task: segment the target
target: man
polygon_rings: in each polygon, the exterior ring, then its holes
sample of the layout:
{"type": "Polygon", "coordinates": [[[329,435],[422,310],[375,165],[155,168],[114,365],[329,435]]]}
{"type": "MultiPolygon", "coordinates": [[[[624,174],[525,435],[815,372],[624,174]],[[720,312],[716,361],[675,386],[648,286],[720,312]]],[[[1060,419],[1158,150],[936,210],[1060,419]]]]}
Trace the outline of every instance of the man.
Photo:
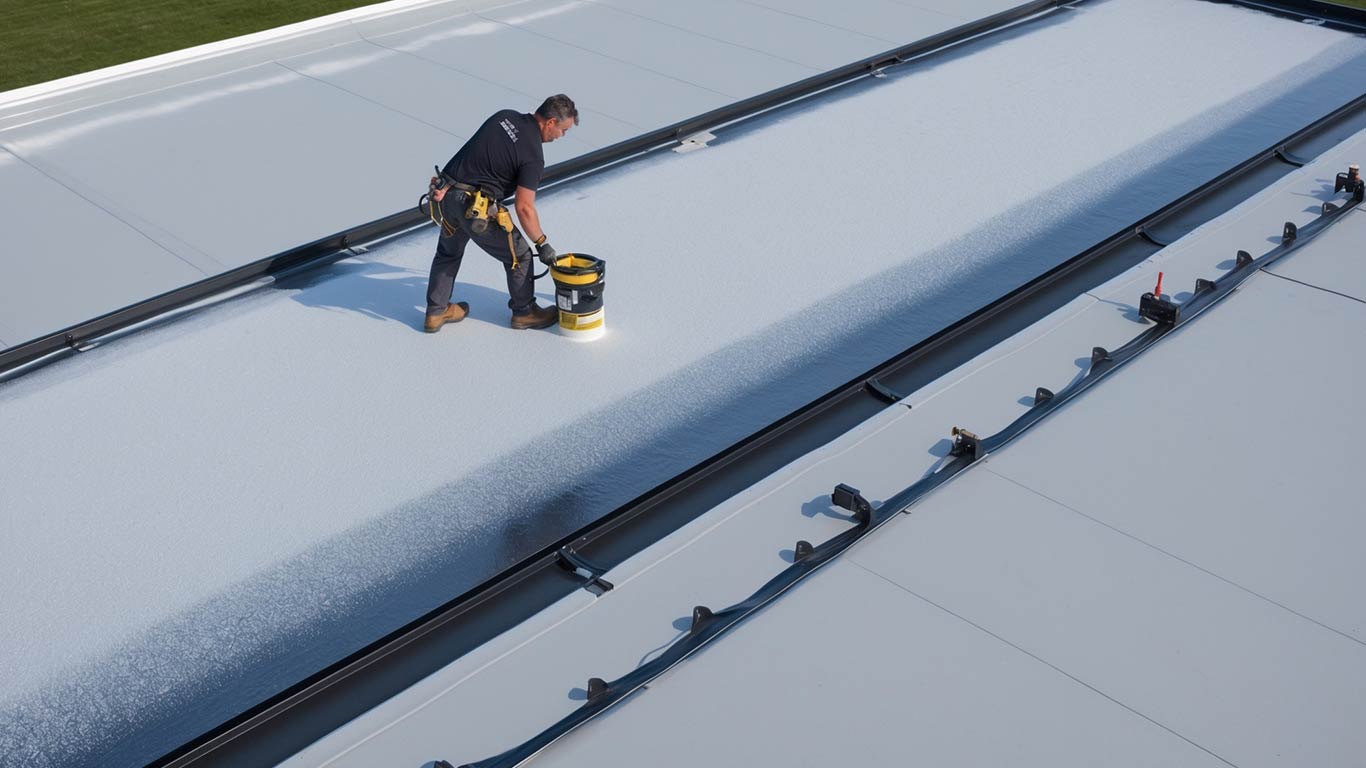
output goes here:
{"type": "Polygon", "coordinates": [[[471,241],[505,265],[512,327],[516,329],[548,328],[559,318],[556,307],[538,307],[534,299],[534,281],[528,237],[537,247],[537,256],[547,265],[555,263],[555,250],[547,243],[534,202],[544,168],[543,143],[555,141],[578,123],[578,112],[570,97],[560,94],[547,98],[532,115],[505,109],[490,116],[441,171],[441,177],[432,179],[433,218],[441,222],[441,231],[429,278],[424,329],[429,333],[438,331],[445,323],[462,321],[469,310],[466,302],[451,303],[452,290],[467,243],[471,241]],[[515,190],[514,209],[522,231],[516,228],[500,202],[515,190]],[[476,203],[489,202],[485,213],[476,203]]]}

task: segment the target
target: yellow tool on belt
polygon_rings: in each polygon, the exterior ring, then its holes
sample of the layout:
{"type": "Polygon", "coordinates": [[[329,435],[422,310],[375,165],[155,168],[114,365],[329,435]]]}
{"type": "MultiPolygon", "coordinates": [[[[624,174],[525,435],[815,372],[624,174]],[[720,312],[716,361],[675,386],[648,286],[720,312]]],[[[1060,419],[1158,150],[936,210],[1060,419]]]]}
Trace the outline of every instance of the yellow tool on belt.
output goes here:
{"type": "Polygon", "coordinates": [[[497,225],[506,232],[508,246],[512,261],[512,269],[517,269],[519,264],[514,243],[513,234],[514,228],[511,216],[506,208],[501,205],[497,205],[496,217],[497,225]]]}
{"type": "Polygon", "coordinates": [[[449,237],[455,235],[455,227],[445,220],[443,212],[433,193],[439,189],[448,191],[455,189],[469,196],[470,202],[464,213],[472,233],[480,236],[487,231],[490,218],[490,208],[494,209],[492,217],[507,236],[507,242],[512,261],[512,269],[517,269],[519,265],[513,235],[515,228],[508,209],[481,190],[451,181],[437,168],[429,184],[428,194],[422,196],[419,202],[419,211],[424,207],[430,219],[440,227],[444,236],[449,237]]]}
{"type": "Polygon", "coordinates": [[[492,200],[480,190],[477,189],[471,193],[471,202],[464,215],[466,219],[470,220],[470,230],[475,234],[483,234],[488,229],[489,207],[492,200]]]}

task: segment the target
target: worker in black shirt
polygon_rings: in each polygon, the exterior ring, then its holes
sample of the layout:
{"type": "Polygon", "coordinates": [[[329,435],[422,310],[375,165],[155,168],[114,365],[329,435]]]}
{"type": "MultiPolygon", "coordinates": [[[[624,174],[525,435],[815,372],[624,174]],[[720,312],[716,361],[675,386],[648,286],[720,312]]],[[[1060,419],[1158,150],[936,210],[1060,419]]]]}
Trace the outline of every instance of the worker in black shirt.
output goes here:
{"type": "Polygon", "coordinates": [[[549,266],[557,256],[546,240],[534,202],[544,168],[543,143],[557,140],[579,121],[576,107],[568,96],[561,94],[547,98],[533,115],[505,109],[489,117],[432,181],[429,208],[441,231],[429,278],[425,331],[436,332],[446,323],[462,320],[469,310],[466,302],[451,303],[452,288],[467,244],[471,240],[505,266],[513,329],[548,328],[559,319],[556,307],[538,307],[534,299],[534,280],[528,236],[537,247],[537,257],[549,266]],[[522,231],[516,229],[501,201],[514,192],[514,209],[522,231]]]}

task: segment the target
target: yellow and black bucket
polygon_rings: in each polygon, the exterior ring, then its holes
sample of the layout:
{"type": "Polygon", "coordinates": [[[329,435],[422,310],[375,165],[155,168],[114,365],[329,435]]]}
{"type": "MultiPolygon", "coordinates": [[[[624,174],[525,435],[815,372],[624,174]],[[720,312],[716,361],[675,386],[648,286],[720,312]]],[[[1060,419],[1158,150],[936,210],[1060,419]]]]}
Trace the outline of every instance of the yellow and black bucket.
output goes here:
{"type": "Polygon", "coordinates": [[[562,334],[575,340],[590,341],[599,338],[605,333],[604,320],[603,293],[605,286],[605,261],[589,255],[572,253],[559,256],[549,270],[556,289],[556,302],[559,313],[559,327],[562,334]]]}

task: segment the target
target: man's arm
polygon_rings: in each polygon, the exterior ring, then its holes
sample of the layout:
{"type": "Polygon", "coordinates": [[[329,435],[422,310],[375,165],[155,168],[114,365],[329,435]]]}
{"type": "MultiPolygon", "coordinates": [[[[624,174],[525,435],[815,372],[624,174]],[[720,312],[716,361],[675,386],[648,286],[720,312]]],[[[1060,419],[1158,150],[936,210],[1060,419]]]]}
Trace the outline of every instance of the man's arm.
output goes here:
{"type": "Polygon", "coordinates": [[[536,190],[518,185],[515,192],[514,208],[522,229],[526,235],[533,243],[541,239],[544,235],[535,205],[536,190]]]}

